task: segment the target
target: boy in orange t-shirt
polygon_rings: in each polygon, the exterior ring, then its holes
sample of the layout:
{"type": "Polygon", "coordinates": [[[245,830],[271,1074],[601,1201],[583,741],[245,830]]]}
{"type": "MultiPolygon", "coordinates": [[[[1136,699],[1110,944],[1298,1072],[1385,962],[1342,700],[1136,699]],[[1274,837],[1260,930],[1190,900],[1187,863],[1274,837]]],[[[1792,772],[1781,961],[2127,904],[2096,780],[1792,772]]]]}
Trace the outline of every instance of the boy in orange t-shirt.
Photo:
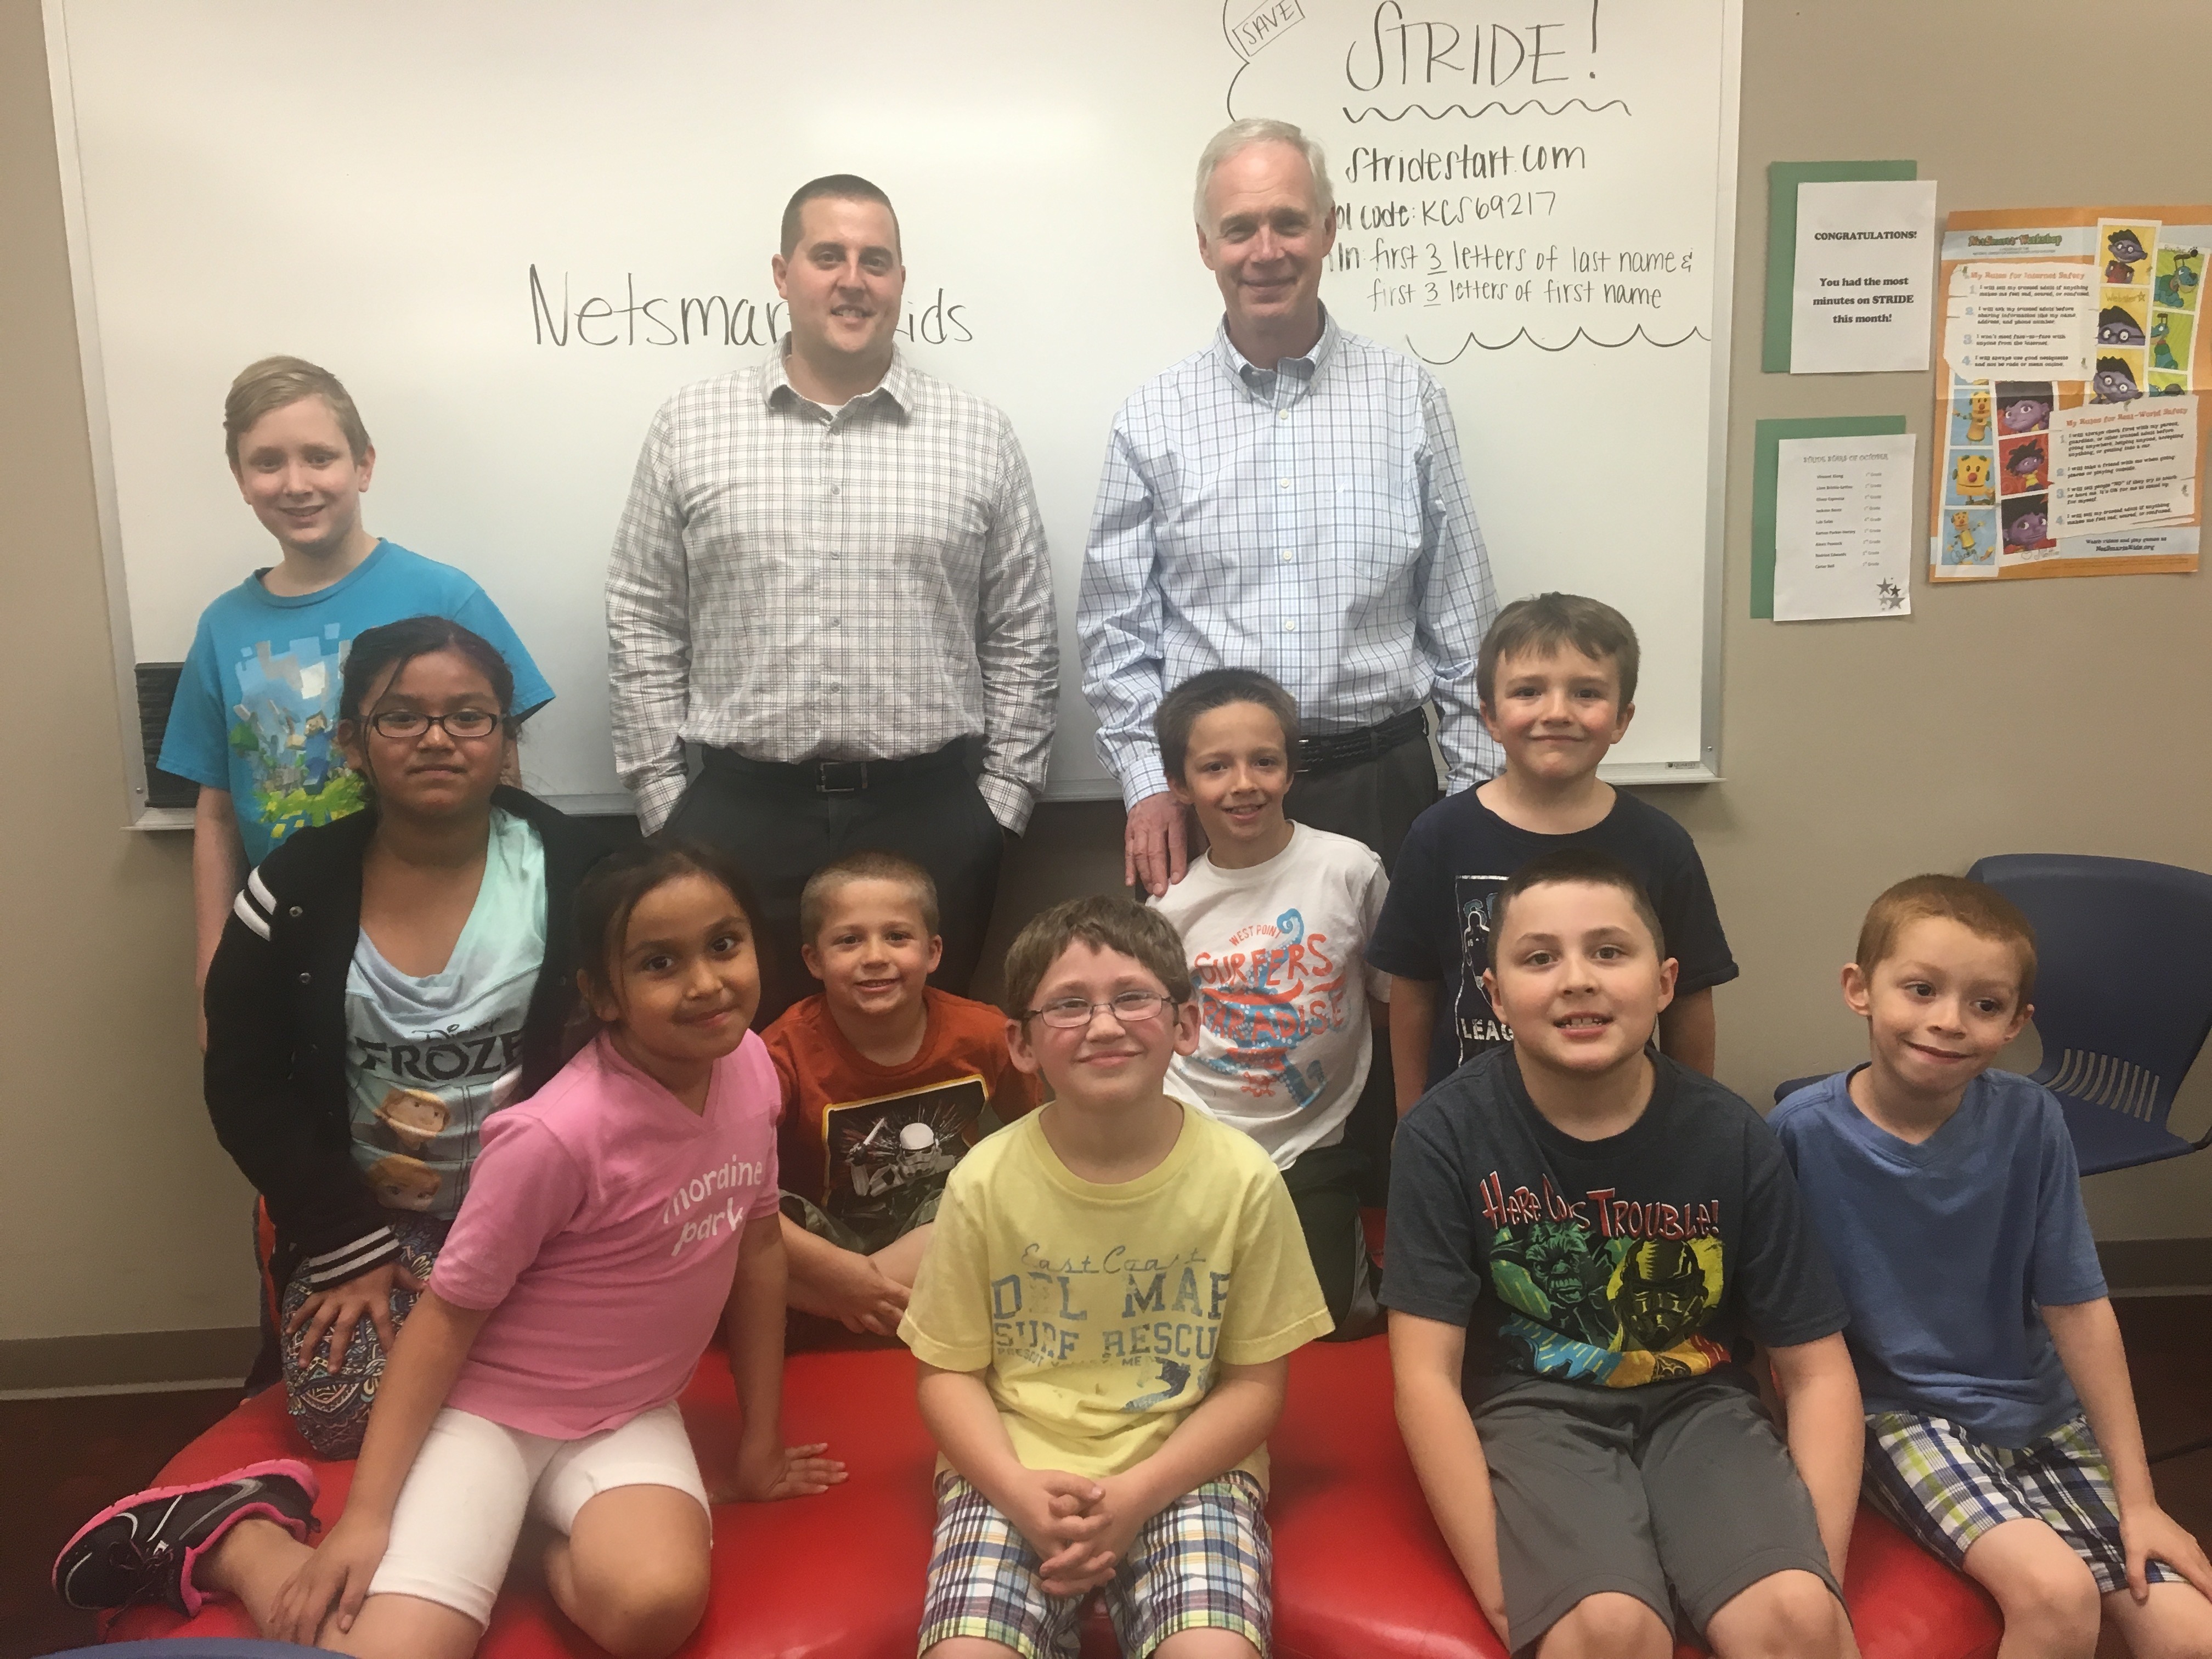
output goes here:
{"type": "Polygon", "coordinates": [[[765,1033],[785,1095],[778,1143],[790,1306],[842,1322],[850,1331],[896,1335],[950,1170],[981,1136],[1035,1108],[1040,1097],[1036,1078],[1014,1069],[1000,1011],[926,985],[941,954],[936,888],[921,866],[890,853],[860,852],[825,865],[809,878],[799,902],[803,959],[824,988],[787,1010],[765,1033]]]}

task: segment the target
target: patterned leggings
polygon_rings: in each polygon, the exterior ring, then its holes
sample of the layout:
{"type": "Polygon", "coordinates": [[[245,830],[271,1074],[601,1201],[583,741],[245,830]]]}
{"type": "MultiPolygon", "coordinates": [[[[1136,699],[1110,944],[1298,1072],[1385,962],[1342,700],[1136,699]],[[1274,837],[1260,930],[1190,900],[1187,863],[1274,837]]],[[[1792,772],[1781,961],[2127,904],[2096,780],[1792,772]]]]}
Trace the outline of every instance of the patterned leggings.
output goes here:
{"type": "MultiPolygon", "coordinates": [[[[309,1361],[301,1352],[307,1327],[282,1334],[283,1376],[289,1413],[304,1439],[319,1457],[337,1460],[356,1457],[387,1358],[370,1318],[360,1319],[337,1367],[327,1367],[323,1344],[309,1361]]],[[[417,1279],[427,1281],[450,1224],[432,1217],[394,1212],[387,1223],[402,1251],[400,1258],[417,1279]]],[[[301,1271],[287,1285],[280,1304],[280,1332],[313,1293],[301,1271]]],[[[416,1299],[416,1293],[395,1286],[388,1304],[395,1326],[404,1320],[416,1299]]]]}

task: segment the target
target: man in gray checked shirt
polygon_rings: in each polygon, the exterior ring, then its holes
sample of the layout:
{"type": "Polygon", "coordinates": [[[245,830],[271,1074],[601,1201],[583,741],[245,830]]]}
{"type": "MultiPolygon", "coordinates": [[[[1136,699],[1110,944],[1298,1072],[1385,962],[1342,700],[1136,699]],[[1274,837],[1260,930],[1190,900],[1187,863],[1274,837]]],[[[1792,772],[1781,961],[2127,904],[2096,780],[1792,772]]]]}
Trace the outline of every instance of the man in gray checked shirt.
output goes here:
{"type": "Polygon", "coordinates": [[[886,196],[865,179],[836,174],[803,185],[787,207],[773,276],[788,309],[788,334],[762,363],[683,388],[658,411],[647,435],[612,551],[606,589],[614,754],[645,830],[670,829],[729,848],[757,886],[764,911],[763,1025],[812,987],[798,955],[797,897],[811,871],[844,853],[871,848],[902,853],[929,870],[939,888],[945,951],[934,983],[965,991],[989,921],[1005,836],[1023,830],[1044,782],[1057,700],[1057,642],[1047,551],[1026,462],[1007,420],[990,404],[916,371],[896,349],[904,279],[896,219],[886,196]],[[684,743],[701,745],[704,769],[687,785],[684,743]]]}

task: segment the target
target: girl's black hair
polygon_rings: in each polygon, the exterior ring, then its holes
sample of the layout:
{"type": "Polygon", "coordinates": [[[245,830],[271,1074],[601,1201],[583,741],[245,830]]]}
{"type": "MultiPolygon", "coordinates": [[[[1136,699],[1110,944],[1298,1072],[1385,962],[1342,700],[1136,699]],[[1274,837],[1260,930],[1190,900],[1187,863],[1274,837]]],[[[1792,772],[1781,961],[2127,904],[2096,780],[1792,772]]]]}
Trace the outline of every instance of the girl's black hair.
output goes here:
{"type": "MultiPolygon", "coordinates": [[[[647,894],[671,880],[696,873],[718,884],[732,896],[752,932],[764,989],[771,969],[761,928],[762,910],[751,884],[735,860],[720,848],[681,836],[657,834],[617,849],[592,866],[580,883],[573,902],[577,965],[590,986],[610,990],[617,976],[614,970],[634,908],[647,894]]],[[[580,1045],[599,1029],[586,996],[580,1004],[580,1045]]]]}
{"type": "Polygon", "coordinates": [[[496,698],[505,729],[512,736],[516,727],[513,717],[514,676],[499,650],[475,632],[449,618],[433,615],[419,615],[362,630],[349,645],[343,674],[340,707],[340,720],[358,722],[370,689],[388,669],[394,673],[416,657],[449,650],[461,655],[483,672],[496,698]]]}

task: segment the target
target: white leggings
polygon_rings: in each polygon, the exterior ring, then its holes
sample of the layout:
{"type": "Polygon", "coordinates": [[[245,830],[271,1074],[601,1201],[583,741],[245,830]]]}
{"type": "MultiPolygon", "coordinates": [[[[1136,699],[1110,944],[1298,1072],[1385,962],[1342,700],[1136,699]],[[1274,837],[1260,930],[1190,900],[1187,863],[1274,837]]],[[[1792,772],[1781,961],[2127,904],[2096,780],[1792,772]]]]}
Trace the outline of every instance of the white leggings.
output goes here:
{"type": "Polygon", "coordinates": [[[488,1623],[525,1518],[532,1514],[567,1535],[583,1504],[599,1492],[630,1486],[663,1486],[686,1492],[707,1510],[708,1496],[678,1409],[670,1401],[618,1427],[568,1442],[527,1433],[449,1407],[435,1418],[397,1499],[387,1550],[371,1582],[369,1595],[405,1594],[453,1608],[483,1626],[488,1623]]]}

